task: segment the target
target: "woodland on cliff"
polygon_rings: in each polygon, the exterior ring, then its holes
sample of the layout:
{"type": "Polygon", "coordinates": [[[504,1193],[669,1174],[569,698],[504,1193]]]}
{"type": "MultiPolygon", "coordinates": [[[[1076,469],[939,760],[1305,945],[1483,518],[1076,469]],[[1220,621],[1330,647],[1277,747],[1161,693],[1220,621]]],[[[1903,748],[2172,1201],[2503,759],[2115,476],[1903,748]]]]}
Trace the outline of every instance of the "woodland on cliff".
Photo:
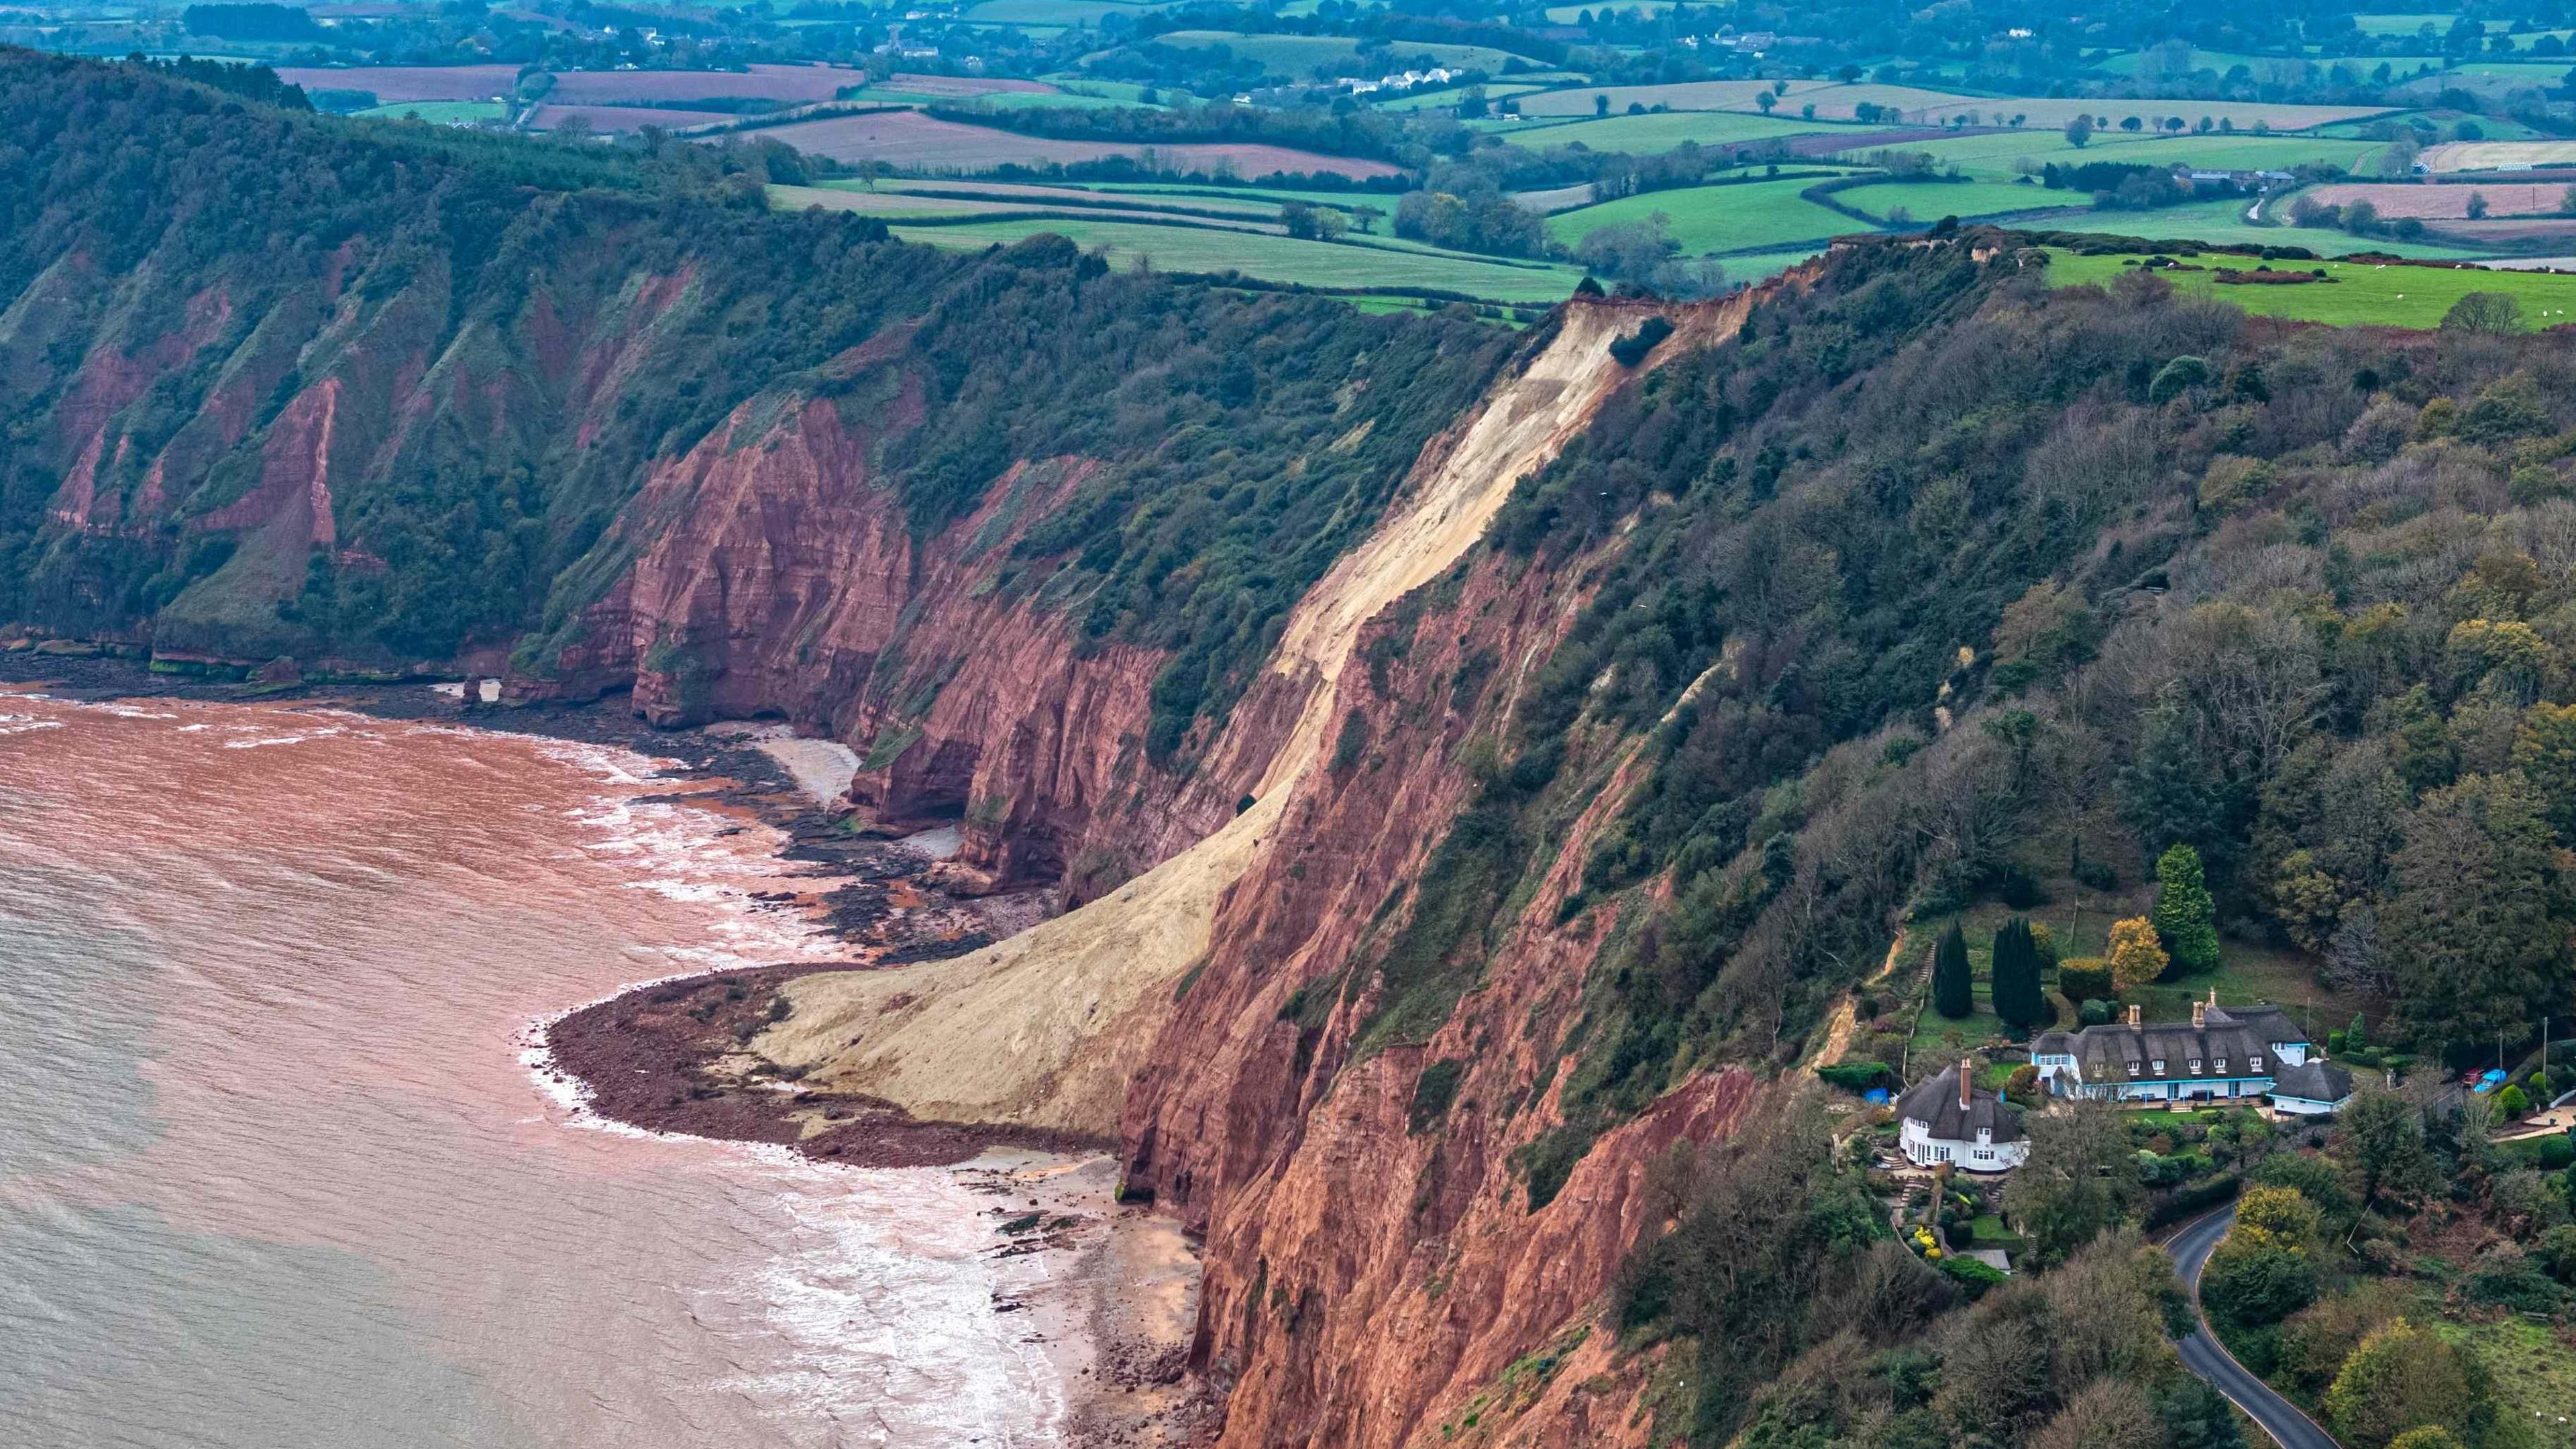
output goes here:
{"type": "Polygon", "coordinates": [[[1105,464],[1024,538],[1006,590],[1042,592],[1076,614],[1081,637],[1167,649],[1150,744],[1159,757],[1239,693],[1289,604],[1367,528],[1427,436],[1464,407],[1513,347],[1510,334],[1454,316],[1367,316],[1323,299],[1187,285],[1106,267],[1052,236],[966,258],[888,240],[878,223],[846,214],[771,215],[758,186],[795,158],[773,143],[616,153],[269,110],[162,74],[10,51],[0,61],[0,266],[0,399],[12,421],[0,448],[0,616],[70,634],[144,638],[166,653],[390,666],[518,643],[522,667],[541,674],[653,525],[614,527],[648,470],[693,448],[753,398],[768,419],[820,397],[884,432],[874,463],[922,537],[968,513],[1013,460],[1069,456],[1105,464]],[[330,515],[300,531],[279,521],[308,492],[330,515]]]}

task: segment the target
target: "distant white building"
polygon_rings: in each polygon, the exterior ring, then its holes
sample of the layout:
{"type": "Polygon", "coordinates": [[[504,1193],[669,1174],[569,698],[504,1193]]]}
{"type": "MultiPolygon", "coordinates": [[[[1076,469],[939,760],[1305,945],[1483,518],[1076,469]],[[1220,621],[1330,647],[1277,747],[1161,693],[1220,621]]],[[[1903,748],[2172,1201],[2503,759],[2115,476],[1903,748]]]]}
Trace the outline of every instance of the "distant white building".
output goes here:
{"type": "Polygon", "coordinates": [[[1901,1149],[1910,1161],[1926,1167],[1948,1164],[1973,1173],[2000,1173],[2021,1165],[2029,1152],[2019,1110],[1993,1093],[1975,1089],[1973,1063],[1964,1059],[1909,1090],[1898,1102],[1901,1149]]]}

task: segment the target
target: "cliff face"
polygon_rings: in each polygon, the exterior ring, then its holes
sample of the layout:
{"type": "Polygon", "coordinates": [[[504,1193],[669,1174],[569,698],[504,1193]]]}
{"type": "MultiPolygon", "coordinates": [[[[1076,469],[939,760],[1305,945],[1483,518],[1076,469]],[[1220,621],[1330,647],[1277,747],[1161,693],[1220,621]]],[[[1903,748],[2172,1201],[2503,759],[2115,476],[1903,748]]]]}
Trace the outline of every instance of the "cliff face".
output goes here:
{"type": "MultiPolygon", "coordinates": [[[[1206,1236],[1206,1274],[1193,1366],[1228,1397],[1229,1444],[1620,1443],[1642,1434],[1643,1369],[1585,1326],[1636,1232],[1662,1210],[1650,1166],[1673,1141],[1723,1136],[1750,1106],[1749,1078],[1704,1075],[1609,1133],[1537,1212],[1516,1156],[1559,1120],[1557,1065],[1618,909],[1559,910],[1625,775],[1533,847],[1527,892],[1467,977],[1424,997],[1385,970],[1389,938],[1422,912],[1434,850],[1493,772],[1494,743],[1594,587],[1585,568],[1518,564],[1478,547],[1507,498],[1659,364],[1738,329],[1746,301],[1662,310],[1680,330],[1640,365],[1610,354],[1649,308],[1571,303],[1522,344],[1461,318],[1361,318],[1339,306],[1113,276],[1061,243],[964,261],[894,244],[850,218],[772,218],[700,191],[648,204],[457,171],[427,152],[340,179],[395,178],[363,205],[244,215],[188,186],[214,102],[84,72],[137,116],[178,210],[23,232],[0,249],[0,399],[15,409],[0,534],[0,621],[142,646],[173,662],[505,674],[514,698],[631,693],[658,724],[776,716],[861,754],[852,808],[889,828],[960,821],[966,844],[946,883],[968,891],[1062,881],[1070,910],[1030,932],[954,961],[801,978],[759,1051],[928,1117],[1064,1128],[1117,1141],[1129,1183],[1206,1236]]],[[[71,216],[84,143],[20,135],[40,182],[0,198],[71,216]]],[[[273,144],[277,172],[359,154],[324,123],[296,120],[230,136],[231,153],[273,144]]],[[[581,184],[649,184],[532,150],[581,184]]]]}
{"type": "MultiPolygon", "coordinates": [[[[1487,744],[1583,598],[1580,573],[1521,570],[1473,549],[1516,481],[1548,461],[1633,374],[1614,363],[1609,344],[1645,314],[1601,304],[1567,308],[1553,337],[1426,450],[1390,514],[1299,603],[1270,667],[1205,758],[1208,773],[1250,798],[1225,826],[1119,890],[1014,939],[957,961],[801,978],[787,989],[795,1011],[754,1047],[831,1085],[891,1099],[921,1114],[1117,1133],[1129,1183],[1206,1236],[1206,1272],[1193,1366],[1229,1395],[1226,1443],[1398,1444],[1526,1430],[1540,1443],[1626,1443],[1641,1434],[1639,1363],[1612,1374],[1608,1335],[1587,1344],[1587,1319],[1654,1205],[1648,1165],[1676,1139],[1722,1137],[1747,1107],[1753,1084],[1739,1073],[1703,1078],[1602,1142],[1547,1208],[1533,1214],[1512,1153],[1554,1123],[1553,1062],[1611,919],[1554,924],[1609,791],[1549,851],[1547,881],[1459,1008],[1415,1040],[1359,1041],[1380,1003],[1369,961],[1430,851],[1473,789],[1487,744]],[[1455,1101],[1428,1112],[1416,1103],[1435,1064],[1455,1101]],[[1556,1342],[1543,1370],[1511,1366],[1556,1342]]],[[[1733,330],[1742,301],[1683,312],[1674,352],[1733,330]]]]}
{"type": "Polygon", "coordinates": [[[516,680],[519,693],[593,692],[632,680],[634,708],[659,725],[782,716],[806,733],[849,742],[863,757],[850,799],[871,822],[900,829],[962,820],[963,845],[943,884],[966,893],[1071,877],[1074,899],[1114,884],[1160,856],[1165,833],[1207,833],[1223,818],[1206,806],[1175,818],[1177,784],[1145,761],[1142,743],[1163,651],[1117,644],[1081,653],[1061,614],[995,586],[1026,526],[1061,504],[1097,467],[1087,459],[1056,458],[1016,463],[992,486],[982,506],[938,535],[918,542],[870,454],[922,420],[918,376],[886,366],[906,340],[900,329],[835,362],[847,376],[882,371],[880,393],[863,412],[817,398],[755,397],[688,454],[655,471],[618,526],[644,538],[632,568],[584,618],[555,678],[516,680]]]}

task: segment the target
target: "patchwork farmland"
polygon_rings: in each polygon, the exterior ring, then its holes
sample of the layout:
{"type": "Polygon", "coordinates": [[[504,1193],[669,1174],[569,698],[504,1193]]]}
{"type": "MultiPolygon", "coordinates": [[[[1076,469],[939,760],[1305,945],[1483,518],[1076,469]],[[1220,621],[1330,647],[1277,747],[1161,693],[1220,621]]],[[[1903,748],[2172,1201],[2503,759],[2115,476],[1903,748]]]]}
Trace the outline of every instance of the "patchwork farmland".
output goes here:
{"type": "Polygon", "coordinates": [[[1195,143],[1158,146],[1100,141],[1059,140],[958,123],[907,110],[795,122],[758,133],[801,150],[843,162],[881,161],[924,172],[974,173],[1009,165],[1040,167],[1121,157],[1142,161],[1150,151],[1161,170],[1252,178],[1276,174],[1329,174],[1361,179],[1398,174],[1398,168],[1376,160],[1330,156],[1260,143],[1195,143]]]}

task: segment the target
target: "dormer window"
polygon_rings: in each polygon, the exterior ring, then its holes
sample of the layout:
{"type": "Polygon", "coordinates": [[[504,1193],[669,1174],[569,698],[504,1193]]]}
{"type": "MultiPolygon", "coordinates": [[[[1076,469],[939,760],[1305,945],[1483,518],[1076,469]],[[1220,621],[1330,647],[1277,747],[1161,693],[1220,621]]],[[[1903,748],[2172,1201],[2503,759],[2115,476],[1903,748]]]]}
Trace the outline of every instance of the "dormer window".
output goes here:
{"type": "Polygon", "coordinates": [[[2127,1074],[2133,1078],[2139,1074],[2141,1063],[2134,1059],[2127,1062],[2127,1074]]]}
{"type": "Polygon", "coordinates": [[[2202,1075],[2202,1059],[2193,1057],[2190,1061],[2190,1073],[2195,1076],[2202,1075]]]}
{"type": "Polygon", "coordinates": [[[2216,1074],[2225,1074],[2227,1069],[2227,1060],[2223,1057],[2214,1059],[2213,1067],[2216,1074]]]}
{"type": "Polygon", "coordinates": [[[2263,1057],[2259,1054],[2251,1054],[2249,1058],[2249,1070],[2260,1073],[2263,1069],[2263,1057]]]}
{"type": "Polygon", "coordinates": [[[2163,1076],[2166,1071],[2166,1061],[2162,1059],[2153,1059],[2152,1064],[2153,1073],[2157,1076],[2163,1076]]]}

